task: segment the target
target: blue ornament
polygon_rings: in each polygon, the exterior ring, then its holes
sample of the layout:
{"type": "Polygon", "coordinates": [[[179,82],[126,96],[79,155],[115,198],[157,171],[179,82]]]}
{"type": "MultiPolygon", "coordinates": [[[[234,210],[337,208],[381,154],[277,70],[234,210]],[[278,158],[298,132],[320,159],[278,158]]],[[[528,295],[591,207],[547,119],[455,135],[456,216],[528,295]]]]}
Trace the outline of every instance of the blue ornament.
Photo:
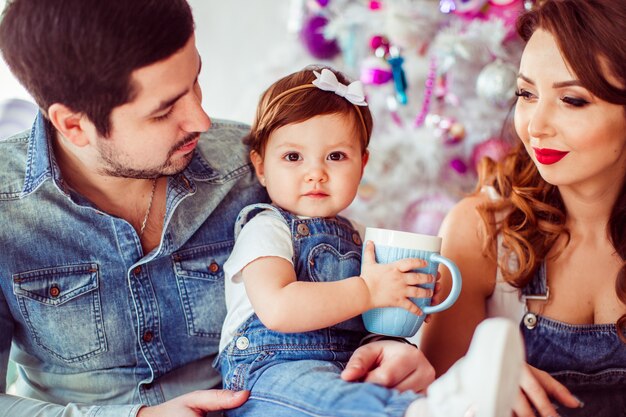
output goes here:
{"type": "Polygon", "coordinates": [[[391,65],[396,93],[396,98],[398,102],[403,105],[407,105],[407,96],[406,92],[407,88],[407,83],[405,73],[402,66],[404,61],[405,60],[401,57],[397,48],[392,47],[390,50],[390,55],[391,55],[388,59],[388,63],[391,65]]]}

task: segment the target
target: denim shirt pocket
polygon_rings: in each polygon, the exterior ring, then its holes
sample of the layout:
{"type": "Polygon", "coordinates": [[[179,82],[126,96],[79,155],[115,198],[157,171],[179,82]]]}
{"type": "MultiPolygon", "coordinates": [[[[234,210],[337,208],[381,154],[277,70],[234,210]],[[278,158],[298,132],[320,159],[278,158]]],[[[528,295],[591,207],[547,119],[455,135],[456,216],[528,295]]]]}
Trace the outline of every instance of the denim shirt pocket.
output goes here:
{"type": "Polygon", "coordinates": [[[189,335],[194,336],[213,338],[219,338],[226,313],[223,266],[231,252],[233,245],[233,241],[229,241],[197,247],[176,252],[172,256],[177,285],[189,335]]]}
{"type": "Polygon", "coordinates": [[[354,251],[349,251],[345,253],[341,253],[332,245],[325,242],[314,247],[309,253],[307,261],[309,275],[313,281],[323,282],[326,281],[336,281],[354,276],[360,275],[361,253],[354,251]]]}
{"type": "Polygon", "coordinates": [[[99,273],[97,264],[90,263],[35,270],[13,275],[13,292],[17,299],[19,307],[34,342],[49,354],[67,363],[80,362],[100,353],[105,352],[107,348],[99,290],[99,273]]]}

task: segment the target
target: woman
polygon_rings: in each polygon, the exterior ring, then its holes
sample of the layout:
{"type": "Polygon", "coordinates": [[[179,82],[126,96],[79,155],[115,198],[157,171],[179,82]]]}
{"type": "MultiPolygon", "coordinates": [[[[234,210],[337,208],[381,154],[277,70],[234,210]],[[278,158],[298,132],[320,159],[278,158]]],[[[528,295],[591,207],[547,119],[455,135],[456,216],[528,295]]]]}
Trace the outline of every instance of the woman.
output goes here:
{"type": "MultiPolygon", "coordinates": [[[[519,321],[526,345],[528,365],[521,380],[521,391],[514,410],[518,416],[533,415],[533,407],[543,416],[568,415],[621,416],[626,412],[626,115],[626,2],[611,0],[550,0],[520,17],[516,28],[527,43],[520,63],[514,121],[519,144],[503,163],[484,162],[476,194],[461,201],[448,215],[441,229],[444,245],[441,252],[459,265],[464,279],[463,292],[454,307],[433,317],[422,336],[422,348],[439,375],[464,354],[475,326],[488,316],[507,316],[519,321]]],[[[443,297],[450,282],[447,271],[442,271],[443,297]]]]}

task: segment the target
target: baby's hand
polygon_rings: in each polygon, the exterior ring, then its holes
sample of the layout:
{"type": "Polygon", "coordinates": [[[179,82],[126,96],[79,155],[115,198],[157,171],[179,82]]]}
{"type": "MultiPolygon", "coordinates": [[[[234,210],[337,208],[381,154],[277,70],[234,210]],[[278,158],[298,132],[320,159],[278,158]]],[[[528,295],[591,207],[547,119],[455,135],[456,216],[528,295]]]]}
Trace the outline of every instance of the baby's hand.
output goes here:
{"type": "Polygon", "coordinates": [[[431,289],[417,287],[416,285],[435,282],[433,276],[428,274],[412,272],[412,270],[427,266],[427,261],[416,258],[403,259],[387,264],[376,264],[373,242],[367,241],[362,266],[361,277],[364,281],[368,289],[370,298],[370,308],[387,307],[401,307],[417,315],[422,315],[422,311],[407,297],[417,298],[430,297],[434,294],[431,289]]]}

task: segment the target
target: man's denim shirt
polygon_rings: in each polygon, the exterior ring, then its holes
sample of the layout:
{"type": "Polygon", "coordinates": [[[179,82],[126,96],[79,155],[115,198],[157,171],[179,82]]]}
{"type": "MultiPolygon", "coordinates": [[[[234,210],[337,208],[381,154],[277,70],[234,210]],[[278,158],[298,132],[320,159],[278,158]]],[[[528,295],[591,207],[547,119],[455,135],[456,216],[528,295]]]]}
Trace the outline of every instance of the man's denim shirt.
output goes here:
{"type": "Polygon", "coordinates": [[[84,198],[72,191],[64,182],[54,157],[44,118],[39,114],[31,130],[0,142],[0,393],[6,392],[5,381],[9,353],[18,366],[17,395],[68,406],[57,406],[0,394],[0,416],[133,416],[142,404],[152,405],[193,390],[215,387],[220,381],[211,364],[217,350],[225,309],[222,267],[233,245],[233,226],[239,210],[252,202],[267,201],[266,193],[256,182],[241,139],[248,129],[245,125],[216,120],[209,131],[202,136],[191,163],[183,172],[168,178],[166,212],[160,246],[144,256],[137,233],[127,221],[104,213],[84,198]]]}

